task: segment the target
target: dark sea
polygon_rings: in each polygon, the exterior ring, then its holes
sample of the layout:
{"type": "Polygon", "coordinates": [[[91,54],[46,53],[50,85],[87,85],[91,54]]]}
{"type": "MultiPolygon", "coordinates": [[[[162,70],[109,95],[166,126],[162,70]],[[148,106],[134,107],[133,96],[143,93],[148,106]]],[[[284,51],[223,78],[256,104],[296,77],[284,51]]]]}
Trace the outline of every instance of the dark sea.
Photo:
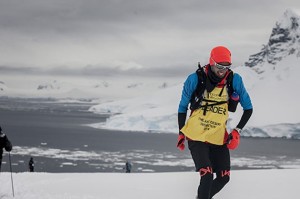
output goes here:
{"type": "MultiPolygon", "coordinates": [[[[104,122],[108,116],[95,114],[88,111],[89,107],[95,104],[87,101],[75,102],[62,102],[51,99],[33,99],[9,98],[1,97],[0,102],[0,125],[14,146],[10,154],[12,162],[9,162],[9,154],[5,151],[3,155],[2,171],[9,172],[11,163],[13,172],[27,172],[29,159],[33,157],[35,164],[35,172],[124,172],[125,162],[129,161],[132,165],[132,172],[163,172],[194,171],[194,166],[188,150],[182,152],[178,151],[176,147],[177,135],[166,133],[154,133],[119,131],[91,128],[89,124],[104,122]]],[[[239,148],[231,152],[232,169],[263,169],[300,168],[300,140],[296,140],[273,138],[246,138],[242,137],[239,148]]]]}

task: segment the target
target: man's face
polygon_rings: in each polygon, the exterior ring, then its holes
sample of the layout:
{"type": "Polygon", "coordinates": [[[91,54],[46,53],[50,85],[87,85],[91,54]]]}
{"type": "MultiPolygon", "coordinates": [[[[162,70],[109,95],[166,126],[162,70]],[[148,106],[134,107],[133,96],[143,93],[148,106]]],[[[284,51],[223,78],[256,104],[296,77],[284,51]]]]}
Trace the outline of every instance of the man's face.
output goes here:
{"type": "Polygon", "coordinates": [[[223,78],[225,75],[228,69],[230,68],[231,64],[227,62],[222,62],[218,63],[214,62],[216,63],[212,66],[211,67],[212,70],[218,77],[223,78]]]}

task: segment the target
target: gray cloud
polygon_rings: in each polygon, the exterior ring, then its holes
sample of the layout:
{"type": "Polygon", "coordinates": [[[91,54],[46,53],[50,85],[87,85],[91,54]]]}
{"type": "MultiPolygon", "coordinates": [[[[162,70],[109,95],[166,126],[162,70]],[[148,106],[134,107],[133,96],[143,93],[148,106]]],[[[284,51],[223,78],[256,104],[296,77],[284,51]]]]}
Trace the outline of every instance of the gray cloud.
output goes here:
{"type": "Polygon", "coordinates": [[[196,63],[193,65],[187,66],[183,64],[181,65],[174,65],[164,66],[160,68],[155,68],[147,67],[138,69],[134,68],[124,70],[120,67],[116,66],[91,66],[91,65],[78,68],[73,68],[68,66],[54,67],[49,68],[23,67],[14,67],[0,66],[0,73],[3,75],[12,75],[16,74],[31,75],[42,75],[65,76],[82,76],[99,77],[122,76],[130,76],[161,77],[176,77],[184,75],[188,75],[192,71],[194,71],[198,68],[196,63]]]}
{"type": "Polygon", "coordinates": [[[247,60],[249,55],[255,53],[267,40],[275,22],[283,13],[286,8],[300,10],[300,2],[296,0],[257,0],[245,2],[236,0],[221,1],[176,0],[154,1],[136,0],[54,0],[50,1],[42,0],[29,0],[25,2],[20,0],[0,1],[0,65],[7,67],[0,67],[0,71],[13,72],[18,72],[80,75],[111,74],[166,75],[177,75],[184,74],[186,66],[190,66],[200,61],[204,64],[208,59],[208,55],[211,48],[217,45],[226,45],[232,50],[233,58],[236,64],[240,64],[247,60]]]}

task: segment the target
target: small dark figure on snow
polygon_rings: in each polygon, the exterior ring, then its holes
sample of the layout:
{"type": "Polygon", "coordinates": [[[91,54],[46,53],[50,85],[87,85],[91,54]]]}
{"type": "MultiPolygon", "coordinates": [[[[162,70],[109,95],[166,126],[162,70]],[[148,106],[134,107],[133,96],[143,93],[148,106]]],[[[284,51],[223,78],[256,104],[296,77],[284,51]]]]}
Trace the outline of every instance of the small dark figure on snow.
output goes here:
{"type": "Polygon", "coordinates": [[[0,172],[1,170],[2,158],[3,152],[3,148],[8,152],[10,152],[12,149],[12,145],[10,141],[9,141],[7,137],[2,131],[1,125],[0,127],[0,172]]]}
{"type": "Polygon", "coordinates": [[[125,165],[126,174],[127,173],[131,173],[131,170],[132,166],[130,162],[128,160],[125,165]]]}
{"type": "Polygon", "coordinates": [[[29,171],[32,172],[34,172],[34,162],[32,157],[31,156],[29,163],[28,162],[29,167],[29,171]]]}

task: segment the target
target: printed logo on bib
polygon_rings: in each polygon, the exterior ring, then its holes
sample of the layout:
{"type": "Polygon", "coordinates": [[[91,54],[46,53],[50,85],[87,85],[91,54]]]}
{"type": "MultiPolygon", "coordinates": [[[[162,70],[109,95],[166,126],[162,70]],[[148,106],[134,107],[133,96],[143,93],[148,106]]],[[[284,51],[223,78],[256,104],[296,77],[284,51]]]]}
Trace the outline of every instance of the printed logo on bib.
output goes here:
{"type": "MultiPolygon", "coordinates": [[[[225,108],[217,106],[210,106],[206,108],[206,111],[210,112],[209,111],[214,113],[226,115],[226,111],[227,111],[225,108]]],[[[202,110],[205,110],[205,107],[201,107],[202,110]]]]}
{"type": "Polygon", "coordinates": [[[204,118],[200,118],[199,116],[200,125],[204,127],[204,129],[202,130],[206,131],[211,129],[209,128],[218,128],[216,127],[221,126],[221,123],[216,122],[211,120],[205,120],[204,118]]]}
{"type": "Polygon", "coordinates": [[[194,110],[192,114],[185,125],[181,130],[187,137],[191,139],[205,142],[209,142],[213,144],[222,145],[224,140],[224,137],[226,129],[226,124],[228,117],[228,105],[227,103],[228,95],[225,88],[221,96],[219,96],[221,92],[222,88],[216,87],[212,92],[208,93],[205,90],[204,96],[205,96],[201,104],[201,108],[194,110]]]}

